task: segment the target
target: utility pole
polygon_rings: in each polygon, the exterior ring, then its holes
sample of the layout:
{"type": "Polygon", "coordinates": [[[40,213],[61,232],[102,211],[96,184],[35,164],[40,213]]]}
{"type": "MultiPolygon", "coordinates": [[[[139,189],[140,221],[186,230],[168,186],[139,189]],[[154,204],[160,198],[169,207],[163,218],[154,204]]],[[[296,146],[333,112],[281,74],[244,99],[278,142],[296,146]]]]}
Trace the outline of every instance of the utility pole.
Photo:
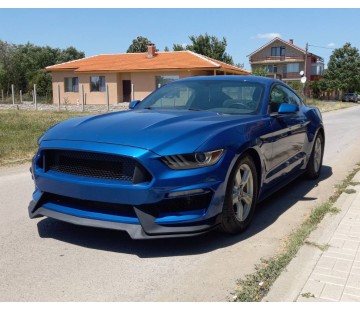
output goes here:
{"type": "Polygon", "coordinates": [[[307,77],[307,63],[308,47],[308,43],[306,43],[305,54],[305,59],[304,72],[304,76],[307,77]]]}
{"type": "MultiPolygon", "coordinates": [[[[308,48],[308,43],[306,43],[305,54],[304,71],[304,76],[307,80],[307,64],[308,48]]],[[[306,104],[306,85],[305,87],[306,81],[303,85],[303,88],[304,100],[306,104]]]]}

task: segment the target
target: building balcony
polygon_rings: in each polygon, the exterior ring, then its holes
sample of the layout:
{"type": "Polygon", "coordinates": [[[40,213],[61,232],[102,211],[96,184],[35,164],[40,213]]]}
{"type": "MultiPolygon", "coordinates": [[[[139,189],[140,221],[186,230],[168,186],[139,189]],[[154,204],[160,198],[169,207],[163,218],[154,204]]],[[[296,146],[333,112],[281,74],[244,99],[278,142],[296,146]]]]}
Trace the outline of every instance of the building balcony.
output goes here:
{"type": "Polygon", "coordinates": [[[261,63],[265,64],[270,63],[279,63],[294,62],[305,61],[305,56],[291,55],[287,55],[285,56],[254,56],[250,57],[250,63],[252,64],[256,63],[260,64],[261,63]]]}
{"type": "Polygon", "coordinates": [[[285,73],[282,75],[282,79],[299,79],[300,81],[301,77],[300,74],[298,73],[300,72],[294,72],[290,73],[285,73]]]}
{"type": "Polygon", "coordinates": [[[322,75],[311,75],[310,78],[311,81],[319,81],[322,77],[322,75]]]}

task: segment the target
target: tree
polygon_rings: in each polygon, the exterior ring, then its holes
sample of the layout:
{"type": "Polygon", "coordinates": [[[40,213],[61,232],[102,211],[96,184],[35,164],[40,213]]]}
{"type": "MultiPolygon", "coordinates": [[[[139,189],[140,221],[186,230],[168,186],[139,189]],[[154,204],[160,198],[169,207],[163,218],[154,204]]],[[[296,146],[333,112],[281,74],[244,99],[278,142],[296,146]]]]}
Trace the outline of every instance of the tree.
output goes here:
{"type": "Polygon", "coordinates": [[[15,46],[4,41],[0,41],[0,86],[3,91],[4,89],[7,94],[11,88],[11,84],[15,84],[14,83],[16,79],[16,70],[14,70],[14,64],[15,46]]]}
{"type": "Polygon", "coordinates": [[[208,57],[227,63],[233,65],[233,61],[232,57],[225,52],[227,44],[226,38],[224,36],[221,41],[215,36],[211,36],[206,33],[203,35],[196,36],[192,35],[188,37],[191,41],[193,43],[185,46],[178,44],[173,44],[173,50],[176,51],[189,50],[208,57]]]}
{"type": "Polygon", "coordinates": [[[51,74],[44,69],[38,69],[34,74],[29,82],[28,89],[31,89],[35,83],[37,85],[37,89],[36,87],[37,93],[41,96],[50,96],[52,93],[52,79],[51,74]]]}
{"type": "Polygon", "coordinates": [[[299,81],[288,81],[287,84],[296,92],[297,92],[298,95],[303,96],[304,91],[304,87],[308,84],[306,83],[305,85],[299,81]]]}
{"type": "Polygon", "coordinates": [[[29,42],[25,44],[16,45],[0,40],[0,89],[4,90],[7,95],[11,92],[11,84],[14,84],[16,91],[21,89],[24,93],[32,89],[32,84],[37,84],[33,81],[41,81],[42,86],[38,87],[38,91],[49,94],[49,82],[51,86],[50,74],[48,74],[44,71],[45,67],[60,63],[85,57],[84,52],[79,51],[72,46],[62,50],[58,48],[52,48],[48,46],[44,47],[37,46],[29,42]]]}
{"type": "Polygon", "coordinates": [[[321,91],[319,83],[319,81],[311,81],[309,84],[309,88],[311,89],[313,98],[318,99],[319,99],[321,95],[321,91]]]}
{"type": "Polygon", "coordinates": [[[257,76],[267,76],[269,73],[268,69],[264,66],[265,67],[259,67],[255,68],[252,72],[252,75],[257,76]]]}
{"type": "Polygon", "coordinates": [[[186,47],[182,46],[184,45],[178,44],[173,44],[173,51],[182,51],[186,50],[186,47]]]}
{"type": "Polygon", "coordinates": [[[321,79],[317,81],[311,81],[309,84],[309,86],[312,91],[312,96],[316,99],[322,99],[324,95],[324,93],[330,89],[328,83],[329,82],[325,79],[321,79]]]}
{"type": "Polygon", "coordinates": [[[132,41],[132,43],[127,50],[127,53],[142,53],[147,52],[147,46],[152,43],[151,42],[148,38],[140,36],[137,37],[137,38],[132,41]]]}
{"type": "Polygon", "coordinates": [[[244,69],[245,65],[244,63],[236,63],[233,65],[241,69],[244,69]]]}
{"type": "Polygon", "coordinates": [[[350,43],[346,43],[342,48],[335,49],[330,57],[327,69],[324,76],[327,81],[330,88],[336,90],[348,91],[352,92],[360,89],[360,57],[358,49],[354,47],[352,47],[350,43]]]}
{"type": "Polygon", "coordinates": [[[66,62],[83,58],[85,57],[85,53],[77,50],[75,47],[71,46],[61,51],[60,52],[58,58],[57,56],[57,60],[59,63],[66,62]]]}

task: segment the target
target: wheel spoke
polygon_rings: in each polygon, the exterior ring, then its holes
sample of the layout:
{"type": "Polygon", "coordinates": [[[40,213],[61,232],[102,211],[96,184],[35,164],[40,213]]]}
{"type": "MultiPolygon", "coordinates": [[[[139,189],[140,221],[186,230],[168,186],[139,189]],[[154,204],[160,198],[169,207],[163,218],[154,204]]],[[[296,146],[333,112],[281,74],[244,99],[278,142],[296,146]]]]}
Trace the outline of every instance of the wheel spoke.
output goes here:
{"type": "Polygon", "coordinates": [[[235,214],[236,212],[236,217],[237,217],[239,221],[243,221],[244,213],[244,207],[240,200],[239,200],[237,204],[236,202],[236,209],[235,214]]]}
{"type": "Polygon", "coordinates": [[[239,201],[240,200],[239,193],[234,191],[233,194],[233,198],[232,196],[233,200],[232,198],[233,204],[234,205],[236,205],[239,201]]]}
{"type": "Polygon", "coordinates": [[[235,185],[240,186],[241,182],[241,174],[239,169],[236,174],[235,181],[235,185]]]}
{"type": "Polygon", "coordinates": [[[246,169],[243,174],[243,175],[241,179],[241,186],[246,187],[244,186],[248,183],[250,174],[250,170],[248,169],[246,169]]]}
{"type": "Polygon", "coordinates": [[[252,201],[253,199],[251,194],[247,193],[243,193],[243,196],[241,198],[242,202],[243,200],[245,204],[250,207],[252,203],[252,201]]]}

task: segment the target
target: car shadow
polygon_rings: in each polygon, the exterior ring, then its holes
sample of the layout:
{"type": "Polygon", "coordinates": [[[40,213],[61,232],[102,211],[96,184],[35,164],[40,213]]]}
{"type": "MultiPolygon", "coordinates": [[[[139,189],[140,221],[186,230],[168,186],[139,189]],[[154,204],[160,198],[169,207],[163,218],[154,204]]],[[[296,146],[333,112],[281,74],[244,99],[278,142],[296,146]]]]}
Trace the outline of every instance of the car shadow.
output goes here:
{"type": "Polygon", "coordinates": [[[229,246],[247,239],[259,233],[275,222],[283,213],[294,205],[297,201],[316,200],[316,197],[304,197],[307,193],[321,182],[332,176],[332,168],[328,166],[323,166],[322,173],[319,179],[314,181],[310,181],[300,177],[283,188],[265,200],[258,204],[253,221],[248,229],[239,235],[229,235],[215,231],[210,232],[202,235],[190,237],[141,240],[132,240],[126,232],[74,225],[49,218],[45,218],[39,221],[37,225],[40,238],[50,238],[84,247],[100,250],[136,255],[141,258],[164,257],[172,256],[195,255],[210,252],[225,247],[229,246]]]}

